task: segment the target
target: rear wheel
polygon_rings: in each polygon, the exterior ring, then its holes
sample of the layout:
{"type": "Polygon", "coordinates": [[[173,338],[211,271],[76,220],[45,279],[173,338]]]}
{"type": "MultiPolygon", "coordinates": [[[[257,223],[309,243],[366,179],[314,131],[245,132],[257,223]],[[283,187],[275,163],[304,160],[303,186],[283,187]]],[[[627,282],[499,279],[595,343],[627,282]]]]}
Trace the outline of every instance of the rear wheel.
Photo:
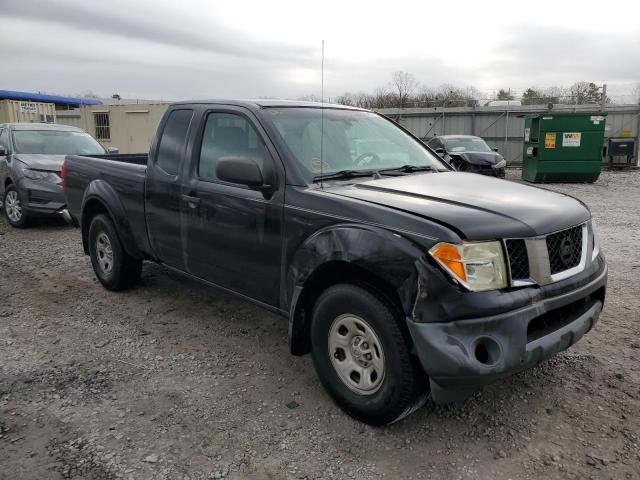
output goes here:
{"type": "Polygon", "coordinates": [[[90,257],[95,274],[104,287],[110,290],[122,290],[130,287],[138,281],[141,275],[142,261],[129,255],[122,246],[112,221],[108,216],[101,214],[93,218],[90,225],[88,238],[90,257]]]}
{"type": "Polygon", "coordinates": [[[28,218],[23,206],[22,198],[19,192],[13,184],[6,187],[3,202],[6,219],[13,227],[20,228],[25,228],[28,223],[28,218]]]}
{"type": "Polygon", "coordinates": [[[385,425],[398,420],[411,413],[423,404],[428,394],[426,377],[417,360],[409,351],[409,340],[398,313],[390,304],[368,290],[357,285],[339,284],[327,289],[319,298],[313,312],[311,330],[312,354],[315,367],[322,384],[340,407],[356,419],[372,425],[385,425]]]}

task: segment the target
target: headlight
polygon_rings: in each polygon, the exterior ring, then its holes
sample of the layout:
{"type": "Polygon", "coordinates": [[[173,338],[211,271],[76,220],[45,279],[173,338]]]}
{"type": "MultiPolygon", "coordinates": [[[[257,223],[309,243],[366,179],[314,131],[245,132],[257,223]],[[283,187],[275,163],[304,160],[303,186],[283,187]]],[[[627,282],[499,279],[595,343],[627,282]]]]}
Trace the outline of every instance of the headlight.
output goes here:
{"type": "Polygon", "coordinates": [[[506,167],[506,161],[507,160],[503,159],[502,160],[492,166],[493,167],[491,168],[498,169],[506,167]]]}
{"type": "Polygon", "coordinates": [[[439,243],[429,250],[430,254],[447,273],[451,275],[453,279],[471,291],[481,291],[505,288],[507,284],[506,266],[502,246],[499,241],[488,242],[466,243],[460,244],[439,243]]]}
{"type": "Polygon", "coordinates": [[[23,171],[23,175],[27,178],[33,180],[37,180],[44,181],[52,183],[60,183],[61,179],[55,172],[35,170],[25,168],[23,171]]]}
{"type": "Polygon", "coordinates": [[[600,251],[599,239],[598,237],[597,230],[595,222],[592,218],[591,223],[591,228],[593,241],[592,260],[593,261],[596,259],[600,251]]]}

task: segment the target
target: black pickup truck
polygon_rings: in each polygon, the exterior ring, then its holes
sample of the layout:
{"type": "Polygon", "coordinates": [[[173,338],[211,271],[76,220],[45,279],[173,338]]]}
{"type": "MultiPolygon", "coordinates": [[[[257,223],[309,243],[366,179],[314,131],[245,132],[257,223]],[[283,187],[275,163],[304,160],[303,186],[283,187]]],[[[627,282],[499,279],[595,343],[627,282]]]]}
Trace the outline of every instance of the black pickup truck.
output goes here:
{"type": "Polygon", "coordinates": [[[575,343],[596,324],[604,303],[607,269],[588,207],[568,196],[508,181],[450,170],[428,147],[391,120],[369,111],[334,105],[277,101],[213,101],[172,104],[161,121],[148,156],[67,157],[61,173],[71,222],[81,227],[82,241],[98,278],[107,289],[118,290],[132,286],[140,276],[142,261],[151,260],[185,276],[223,289],[288,318],[291,353],[298,355],[311,353],[321,382],[344,411],[367,423],[381,425],[396,421],[421,406],[430,394],[435,402],[459,401],[490,381],[530,367],[575,343]]]}

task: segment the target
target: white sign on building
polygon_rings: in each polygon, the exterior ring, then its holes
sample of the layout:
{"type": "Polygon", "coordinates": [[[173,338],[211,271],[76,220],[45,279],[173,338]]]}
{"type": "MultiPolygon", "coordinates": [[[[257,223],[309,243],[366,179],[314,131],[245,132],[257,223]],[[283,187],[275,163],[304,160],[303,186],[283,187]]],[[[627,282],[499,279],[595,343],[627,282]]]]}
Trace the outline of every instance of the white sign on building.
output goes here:
{"type": "Polygon", "coordinates": [[[23,113],[37,113],[37,106],[35,103],[29,102],[21,102],[20,105],[20,112],[23,113]]]}

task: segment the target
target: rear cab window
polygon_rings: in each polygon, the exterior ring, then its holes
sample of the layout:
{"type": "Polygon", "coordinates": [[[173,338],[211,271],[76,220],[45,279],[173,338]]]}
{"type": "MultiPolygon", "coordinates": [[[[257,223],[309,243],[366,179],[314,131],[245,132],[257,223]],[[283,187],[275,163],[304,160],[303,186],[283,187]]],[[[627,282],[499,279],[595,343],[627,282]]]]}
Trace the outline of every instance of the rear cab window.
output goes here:
{"type": "Polygon", "coordinates": [[[170,112],[164,127],[158,148],[156,160],[156,165],[165,172],[171,175],[178,175],[187,139],[187,135],[193,114],[193,109],[177,109],[170,112]]]}
{"type": "Polygon", "coordinates": [[[8,132],[10,131],[6,128],[2,128],[1,130],[0,128],[0,146],[3,146],[8,152],[9,148],[9,137],[8,132]]]}

